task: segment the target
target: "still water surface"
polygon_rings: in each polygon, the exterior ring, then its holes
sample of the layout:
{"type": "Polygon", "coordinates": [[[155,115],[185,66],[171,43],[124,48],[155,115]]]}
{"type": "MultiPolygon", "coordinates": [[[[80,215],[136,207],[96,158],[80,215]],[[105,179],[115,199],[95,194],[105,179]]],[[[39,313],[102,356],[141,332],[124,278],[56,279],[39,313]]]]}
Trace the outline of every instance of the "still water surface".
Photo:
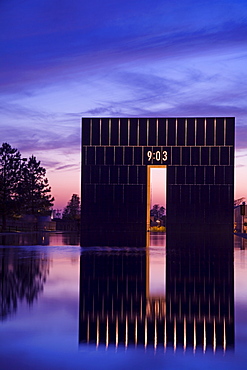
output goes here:
{"type": "Polygon", "coordinates": [[[247,240],[235,236],[233,251],[231,247],[232,240],[225,240],[224,236],[215,239],[175,236],[166,239],[164,235],[151,236],[150,247],[137,249],[121,248],[100,248],[80,249],[78,235],[54,234],[12,235],[0,237],[1,316],[0,341],[0,369],[185,369],[206,369],[211,368],[234,369],[247,369],[247,240]]]}

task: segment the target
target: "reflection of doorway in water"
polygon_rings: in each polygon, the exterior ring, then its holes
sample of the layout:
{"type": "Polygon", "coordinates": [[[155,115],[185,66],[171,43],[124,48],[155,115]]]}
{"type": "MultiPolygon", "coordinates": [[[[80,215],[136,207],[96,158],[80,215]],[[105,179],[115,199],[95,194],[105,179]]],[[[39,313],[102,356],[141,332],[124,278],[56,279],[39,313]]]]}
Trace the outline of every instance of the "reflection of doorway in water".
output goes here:
{"type": "MultiPolygon", "coordinates": [[[[150,231],[151,222],[150,211],[154,205],[158,205],[165,208],[165,215],[166,213],[166,196],[167,192],[166,188],[167,182],[167,166],[158,165],[156,166],[147,166],[147,231],[150,231]]],[[[160,220],[160,219],[156,222],[156,217],[152,217],[152,225],[162,226],[165,222],[164,218],[160,220]]]]}
{"type": "Polygon", "coordinates": [[[151,298],[164,298],[166,289],[166,233],[153,233],[150,237],[150,244],[147,253],[147,296],[151,298]]]}
{"type": "Polygon", "coordinates": [[[146,281],[146,316],[152,327],[152,323],[154,323],[154,348],[156,348],[158,342],[162,341],[162,338],[165,346],[165,334],[166,312],[166,249],[165,245],[166,241],[166,233],[153,233],[150,236],[150,244],[147,250],[146,281]]]}

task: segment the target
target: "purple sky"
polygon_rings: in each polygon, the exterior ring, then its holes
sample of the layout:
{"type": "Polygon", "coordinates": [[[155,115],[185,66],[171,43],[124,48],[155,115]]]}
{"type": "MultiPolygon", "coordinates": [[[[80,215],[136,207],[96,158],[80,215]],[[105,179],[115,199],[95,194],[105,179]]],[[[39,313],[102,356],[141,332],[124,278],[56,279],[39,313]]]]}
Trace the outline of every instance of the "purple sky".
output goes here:
{"type": "Polygon", "coordinates": [[[46,0],[37,2],[29,0],[0,0],[0,124],[1,142],[8,142],[19,149],[23,156],[36,155],[46,168],[57,208],[63,208],[73,193],[79,193],[80,175],[80,130],[81,116],[236,116],[236,197],[247,196],[247,98],[247,0],[200,0],[196,1],[188,0],[173,1],[161,0],[93,0],[88,2],[76,0],[46,0]]]}

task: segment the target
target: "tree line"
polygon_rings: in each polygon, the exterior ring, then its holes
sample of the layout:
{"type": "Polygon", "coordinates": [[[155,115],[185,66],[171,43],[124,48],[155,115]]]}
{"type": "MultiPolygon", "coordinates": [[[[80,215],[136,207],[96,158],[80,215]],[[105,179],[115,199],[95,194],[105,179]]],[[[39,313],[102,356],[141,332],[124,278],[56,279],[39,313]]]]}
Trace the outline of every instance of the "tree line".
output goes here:
{"type": "Polygon", "coordinates": [[[152,209],[150,211],[150,217],[153,217],[155,221],[158,220],[163,219],[161,218],[165,215],[166,211],[167,210],[163,207],[165,206],[159,206],[158,204],[154,204],[152,209]]]}
{"type": "Polygon", "coordinates": [[[80,203],[80,199],[78,195],[77,194],[73,194],[70,200],[67,204],[67,205],[64,209],[62,214],[62,218],[65,220],[80,220],[80,210],[81,212],[80,203]]]}
{"type": "Polygon", "coordinates": [[[21,154],[18,149],[12,148],[10,144],[4,142],[0,148],[0,213],[2,220],[2,229],[6,230],[6,221],[8,217],[15,217],[17,218],[24,214],[35,215],[46,215],[49,210],[53,206],[54,198],[51,194],[51,188],[48,181],[45,168],[41,166],[40,161],[33,155],[29,158],[22,158],[21,154]]]}

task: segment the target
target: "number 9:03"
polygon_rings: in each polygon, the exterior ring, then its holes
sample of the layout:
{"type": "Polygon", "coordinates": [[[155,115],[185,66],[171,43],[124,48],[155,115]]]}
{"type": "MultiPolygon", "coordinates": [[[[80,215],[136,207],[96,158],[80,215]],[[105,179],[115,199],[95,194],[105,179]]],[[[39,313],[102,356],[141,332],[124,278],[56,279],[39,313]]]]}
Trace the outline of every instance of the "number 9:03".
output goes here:
{"type": "Polygon", "coordinates": [[[161,152],[159,151],[154,152],[150,151],[147,152],[148,161],[151,161],[152,159],[157,161],[161,161],[162,158],[162,162],[163,161],[167,161],[167,151],[163,151],[162,153],[162,157],[161,156],[161,152]]]}

